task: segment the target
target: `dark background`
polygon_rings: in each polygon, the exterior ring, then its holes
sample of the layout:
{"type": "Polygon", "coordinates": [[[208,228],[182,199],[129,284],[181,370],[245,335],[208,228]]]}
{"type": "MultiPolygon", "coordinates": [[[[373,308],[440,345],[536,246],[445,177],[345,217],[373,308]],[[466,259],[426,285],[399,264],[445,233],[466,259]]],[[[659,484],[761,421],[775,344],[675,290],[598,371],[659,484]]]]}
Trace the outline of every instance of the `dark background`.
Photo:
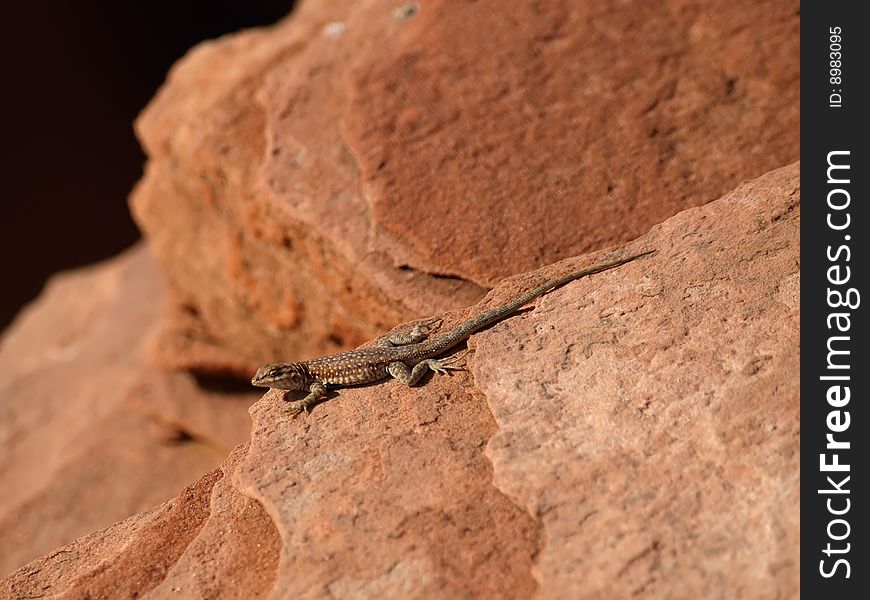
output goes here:
{"type": "Polygon", "coordinates": [[[22,306],[38,295],[47,277],[56,271],[111,257],[140,238],[127,207],[126,197],[141,173],[145,158],[133,133],[132,122],[161,84],[170,66],[197,42],[244,28],[273,23],[291,11],[293,0],[250,0],[245,2],[161,1],[124,3],[86,0],[78,2],[43,2],[15,3],[3,10],[0,54],[2,67],[3,178],[6,188],[0,225],[0,330],[4,329],[22,306]]]}

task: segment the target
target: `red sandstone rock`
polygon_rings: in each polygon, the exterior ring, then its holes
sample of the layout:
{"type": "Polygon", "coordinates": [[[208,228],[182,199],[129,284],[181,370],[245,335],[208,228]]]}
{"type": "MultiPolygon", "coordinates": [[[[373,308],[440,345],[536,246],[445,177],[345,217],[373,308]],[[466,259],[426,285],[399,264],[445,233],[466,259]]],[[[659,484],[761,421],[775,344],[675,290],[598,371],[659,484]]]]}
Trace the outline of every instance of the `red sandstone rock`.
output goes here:
{"type": "MultiPolygon", "coordinates": [[[[744,185],[715,202],[679,213],[629,245],[630,251],[656,247],[657,253],[628,265],[572,283],[538,300],[533,309],[472,336],[469,372],[434,377],[412,390],[395,383],[344,390],[306,416],[291,418],[282,411],[279,393],[272,391],[252,407],[252,440],[176,499],[28,564],[0,583],[0,595],[56,594],[62,597],[397,597],[547,597],[793,597],[799,592],[799,164],[791,164],[744,185]]],[[[603,253],[572,259],[503,281],[480,305],[490,306],[551,275],[601,260],[603,253]]],[[[466,318],[478,308],[449,313],[445,327],[466,318]]]]}
{"type": "Polygon", "coordinates": [[[172,497],[186,484],[218,465],[230,449],[248,437],[250,423],[245,412],[252,397],[251,392],[222,391],[217,383],[207,390],[196,386],[191,375],[159,373],[149,366],[142,355],[158,319],[164,287],[150,256],[142,247],[101,265],[53,277],[38,300],[28,307],[3,335],[0,350],[0,498],[0,571],[3,575],[42,554],[87,533],[102,528],[172,497]]]}
{"type": "MultiPolygon", "coordinates": [[[[23,566],[0,583],[0,596],[120,597],[405,596],[563,597],[756,595],[789,597],[798,594],[798,165],[779,169],[706,206],[682,212],[799,156],[798,3],[703,3],[429,2],[399,18],[389,2],[305,2],[287,21],[202,45],[176,67],[137,127],[151,158],[131,205],[168,277],[168,320],[154,341],[160,284],[142,251],[99,268],[60,278],[3,338],[0,353],[0,569],[10,569],[74,537],[124,519],[23,566]],[[177,497],[139,515],[212,467],[249,433],[244,391],[216,378],[157,372],[144,356],[148,346],[164,366],[247,376],[258,363],[318,355],[357,345],[398,322],[474,303],[500,277],[629,240],[679,212],[630,246],[659,248],[655,256],[569,285],[537,301],[536,309],[475,335],[469,373],[435,378],[410,391],[394,383],[348,390],[302,419],[287,418],[274,391],[254,406],[251,439],[177,497]]],[[[484,302],[494,304],[546,276],[601,259],[587,255],[504,281],[484,302]]],[[[451,313],[448,326],[474,311],[451,313]]]]}
{"type": "Polygon", "coordinates": [[[547,539],[536,559],[536,574],[543,597],[797,597],[799,593],[799,284],[799,169],[796,163],[743,186],[713,204],[681,213],[642,237],[642,246],[659,248],[655,257],[609,276],[613,284],[579,284],[573,299],[549,295],[528,318],[480,337],[475,356],[475,384],[486,397],[499,428],[487,447],[496,486],[539,520],[547,539]],[[534,361],[509,360],[533,349],[534,361]]]}
{"type": "Polygon", "coordinates": [[[304,3],[283,23],[201,45],[173,69],[166,84],[136,126],[150,157],[146,176],[133,197],[132,207],[170,281],[172,317],[155,354],[165,366],[248,375],[259,363],[325,354],[360,344],[394,323],[472,303],[500,277],[629,240],[682,209],[707,203],[744,181],[799,158],[799,2],[569,2],[562,0],[460,3],[430,0],[411,18],[395,19],[393,4],[379,0],[304,3]]]}

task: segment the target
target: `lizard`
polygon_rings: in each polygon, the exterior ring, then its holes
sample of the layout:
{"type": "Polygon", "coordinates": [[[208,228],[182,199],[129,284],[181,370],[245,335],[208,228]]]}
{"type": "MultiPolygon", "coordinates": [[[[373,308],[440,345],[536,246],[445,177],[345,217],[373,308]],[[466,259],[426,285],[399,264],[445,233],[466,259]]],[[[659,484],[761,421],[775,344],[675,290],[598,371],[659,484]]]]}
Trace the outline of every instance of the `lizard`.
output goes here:
{"type": "Polygon", "coordinates": [[[484,311],[430,340],[428,336],[440,327],[442,319],[437,317],[418,322],[409,333],[389,334],[375,340],[373,345],[310,360],[269,364],[259,368],[251,381],[252,385],[288,391],[308,391],[302,400],[287,401],[287,410],[293,414],[306,410],[326,396],[328,388],[342,387],[375,383],[390,376],[409,386],[415,385],[428,370],[445,375],[450,370],[460,370],[456,363],[467,354],[468,350],[455,356],[442,359],[434,358],[468,339],[470,335],[492,324],[507,318],[527,303],[574,280],[620,266],[655,251],[655,249],[615,259],[559,276],[521,294],[510,301],[484,311]]]}

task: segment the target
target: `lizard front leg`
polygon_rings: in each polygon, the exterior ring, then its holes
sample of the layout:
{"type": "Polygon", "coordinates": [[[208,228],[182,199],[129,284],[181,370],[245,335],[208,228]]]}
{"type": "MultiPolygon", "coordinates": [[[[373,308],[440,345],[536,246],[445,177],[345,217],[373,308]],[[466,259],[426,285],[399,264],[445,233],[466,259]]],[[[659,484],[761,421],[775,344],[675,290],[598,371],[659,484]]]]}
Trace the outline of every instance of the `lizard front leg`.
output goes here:
{"type": "Polygon", "coordinates": [[[308,412],[310,406],[324,398],[326,396],[327,388],[321,381],[315,381],[309,385],[309,394],[300,400],[294,401],[286,401],[285,410],[290,413],[295,415],[304,410],[308,412]]]}
{"type": "Polygon", "coordinates": [[[388,365],[387,370],[392,377],[409,386],[414,386],[428,370],[442,374],[447,374],[449,370],[465,370],[465,366],[458,366],[454,364],[460,360],[468,354],[470,350],[466,350],[461,353],[444,359],[426,359],[419,362],[411,369],[402,361],[396,361],[388,365]]]}

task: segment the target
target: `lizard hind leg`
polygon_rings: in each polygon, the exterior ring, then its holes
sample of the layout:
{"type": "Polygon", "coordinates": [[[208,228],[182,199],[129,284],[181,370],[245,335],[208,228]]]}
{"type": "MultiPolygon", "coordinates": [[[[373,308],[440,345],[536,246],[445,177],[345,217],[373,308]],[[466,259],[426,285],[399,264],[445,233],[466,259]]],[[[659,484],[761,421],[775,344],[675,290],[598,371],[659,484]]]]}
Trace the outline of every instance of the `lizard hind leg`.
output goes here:
{"type": "Polygon", "coordinates": [[[439,317],[435,317],[415,324],[413,328],[410,332],[399,332],[378,338],[376,345],[380,347],[403,346],[418,343],[427,339],[430,334],[436,331],[440,328],[443,319],[439,317]]]}
{"type": "Polygon", "coordinates": [[[465,366],[455,364],[467,355],[470,351],[466,350],[453,356],[442,359],[426,359],[419,362],[411,369],[402,361],[396,361],[388,365],[387,370],[390,375],[394,378],[408,386],[412,386],[416,384],[428,370],[441,374],[447,374],[449,370],[465,370],[465,366]]]}

